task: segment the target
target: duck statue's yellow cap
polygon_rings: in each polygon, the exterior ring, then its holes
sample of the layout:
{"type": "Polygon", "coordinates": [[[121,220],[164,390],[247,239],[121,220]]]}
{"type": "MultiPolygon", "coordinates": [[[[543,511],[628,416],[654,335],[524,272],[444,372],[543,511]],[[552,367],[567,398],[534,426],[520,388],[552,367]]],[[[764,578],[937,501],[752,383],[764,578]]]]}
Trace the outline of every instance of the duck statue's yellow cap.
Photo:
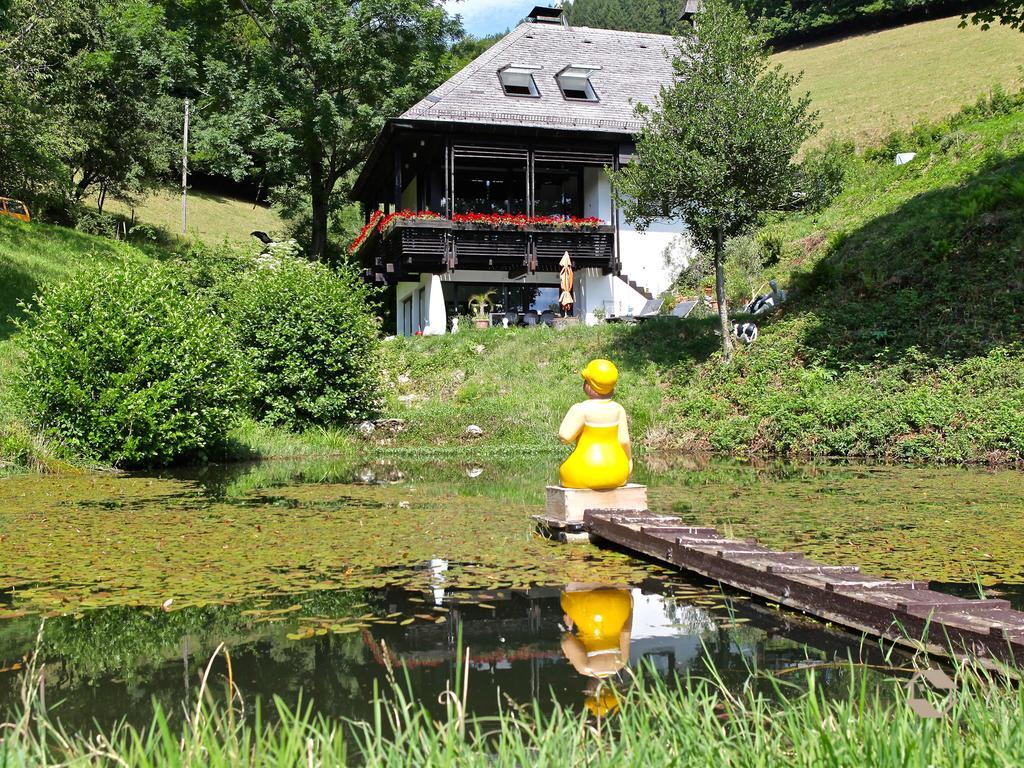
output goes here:
{"type": "Polygon", "coordinates": [[[594,392],[600,395],[608,395],[614,391],[618,378],[618,372],[616,366],[610,361],[606,359],[594,359],[580,372],[581,376],[594,392]]]}

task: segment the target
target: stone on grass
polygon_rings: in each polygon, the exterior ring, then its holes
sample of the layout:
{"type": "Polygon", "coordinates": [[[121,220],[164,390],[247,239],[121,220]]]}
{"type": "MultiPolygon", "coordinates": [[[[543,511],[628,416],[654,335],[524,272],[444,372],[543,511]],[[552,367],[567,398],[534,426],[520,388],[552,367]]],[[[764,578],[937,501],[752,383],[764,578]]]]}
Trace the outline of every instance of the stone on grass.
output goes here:
{"type": "Polygon", "coordinates": [[[483,435],[483,431],[482,428],[474,424],[472,424],[467,427],[465,431],[465,435],[469,437],[479,437],[483,435]]]}

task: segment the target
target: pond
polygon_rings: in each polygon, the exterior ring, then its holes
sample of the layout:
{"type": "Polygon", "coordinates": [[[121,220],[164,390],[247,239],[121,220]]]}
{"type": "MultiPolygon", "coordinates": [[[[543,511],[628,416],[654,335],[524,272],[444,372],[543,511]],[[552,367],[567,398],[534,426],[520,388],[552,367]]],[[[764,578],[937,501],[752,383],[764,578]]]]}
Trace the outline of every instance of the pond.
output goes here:
{"type": "MultiPolygon", "coordinates": [[[[23,664],[35,647],[45,664],[46,702],[69,727],[148,722],[154,700],[173,713],[192,698],[205,664],[221,642],[230,651],[233,679],[247,701],[299,698],[326,714],[369,718],[373,684],[385,685],[387,667],[406,670],[414,693],[432,708],[457,668],[461,646],[469,656],[471,709],[488,714],[509,702],[570,703],[599,712],[611,705],[596,687],[598,678],[628,686],[629,670],[702,675],[712,666],[733,686],[768,685],[767,675],[851,657],[885,666],[874,643],[609,549],[557,544],[534,535],[530,516],[542,508],[545,483],[556,473],[557,457],[542,454],[486,463],[407,460],[276,462],[161,475],[14,476],[0,481],[0,721],[17,705],[23,664]]],[[[772,547],[798,548],[826,563],[855,563],[878,575],[931,580],[934,587],[966,595],[997,594],[1024,608],[1024,550],[1020,538],[1024,475],[1011,471],[842,464],[761,463],[690,456],[649,456],[637,465],[637,479],[649,485],[652,509],[760,539],[772,547]]],[[[850,682],[848,669],[828,668],[824,680],[839,696],[850,682]]],[[[227,666],[220,657],[211,668],[220,688],[227,666]]]]}

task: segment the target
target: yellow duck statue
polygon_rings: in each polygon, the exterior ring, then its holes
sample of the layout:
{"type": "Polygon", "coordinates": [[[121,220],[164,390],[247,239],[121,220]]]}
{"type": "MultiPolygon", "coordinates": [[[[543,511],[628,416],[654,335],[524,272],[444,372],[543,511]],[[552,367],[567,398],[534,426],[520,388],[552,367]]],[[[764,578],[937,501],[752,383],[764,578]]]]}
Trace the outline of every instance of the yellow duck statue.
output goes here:
{"type": "Polygon", "coordinates": [[[626,413],[622,406],[612,400],[618,377],[617,367],[610,361],[605,359],[594,359],[580,372],[588,400],[572,405],[559,427],[559,438],[566,444],[576,442],[576,448],[560,467],[560,485],[565,488],[603,490],[618,488],[626,485],[632,470],[631,446],[626,413]]]}

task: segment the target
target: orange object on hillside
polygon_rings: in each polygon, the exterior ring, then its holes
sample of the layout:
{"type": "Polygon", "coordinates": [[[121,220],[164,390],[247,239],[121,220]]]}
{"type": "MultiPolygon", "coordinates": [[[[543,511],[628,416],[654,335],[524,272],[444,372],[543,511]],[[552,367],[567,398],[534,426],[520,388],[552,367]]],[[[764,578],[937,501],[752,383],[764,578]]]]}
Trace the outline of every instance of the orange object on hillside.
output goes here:
{"type": "Polygon", "coordinates": [[[10,198],[6,198],[0,197],[0,215],[4,215],[25,222],[30,222],[31,218],[28,207],[21,201],[10,198]]]}

